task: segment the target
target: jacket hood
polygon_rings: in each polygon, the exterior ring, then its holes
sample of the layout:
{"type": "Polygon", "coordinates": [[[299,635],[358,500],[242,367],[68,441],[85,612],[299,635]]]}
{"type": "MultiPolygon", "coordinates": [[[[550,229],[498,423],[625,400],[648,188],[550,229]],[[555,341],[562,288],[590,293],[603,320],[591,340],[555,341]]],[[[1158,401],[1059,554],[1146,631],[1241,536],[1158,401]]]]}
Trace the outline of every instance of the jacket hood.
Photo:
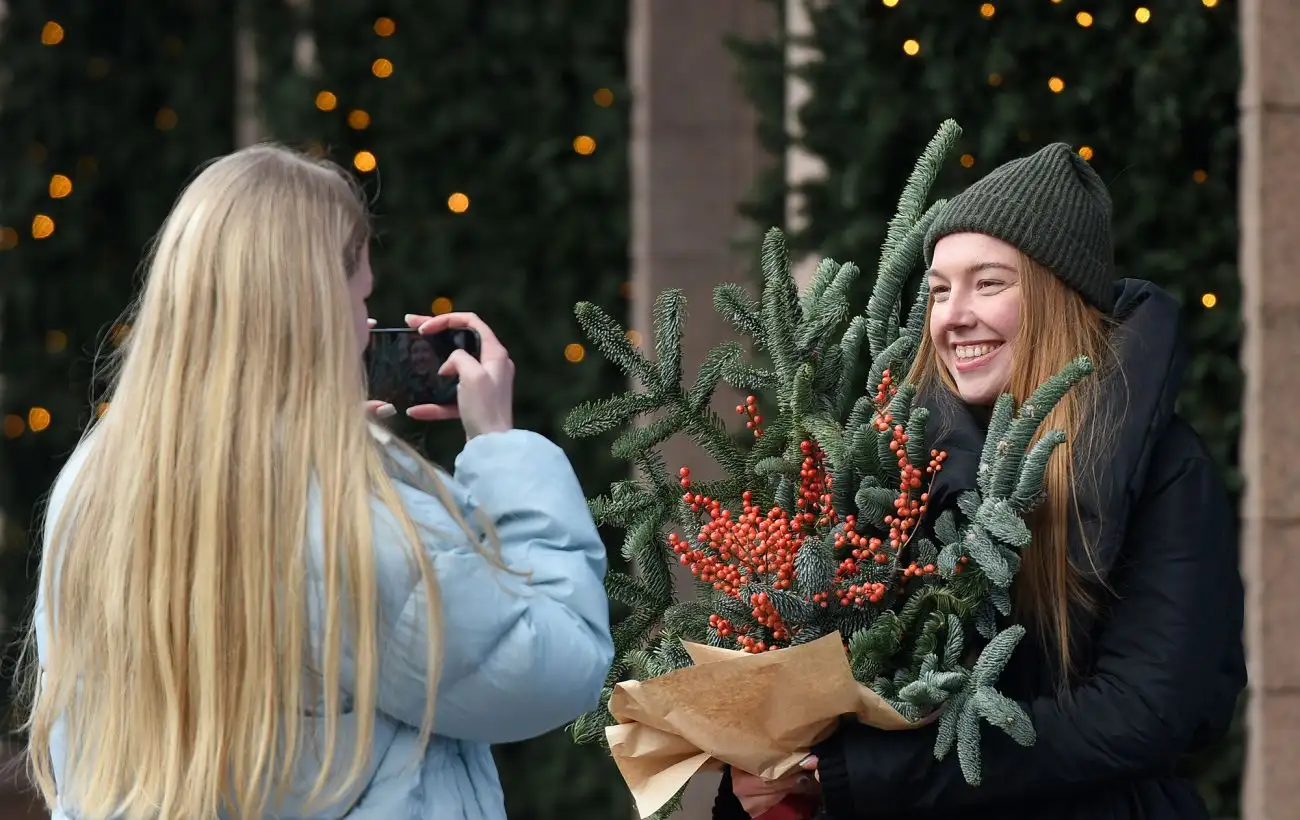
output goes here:
{"type": "MultiPolygon", "coordinates": [[[[1104,578],[1112,567],[1125,537],[1130,510],[1144,489],[1153,450],[1174,417],[1176,401],[1183,382],[1187,362],[1179,305],[1169,293],[1151,282],[1125,278],[1115,283],[1116,296],[1111,337],[1114,361],[1088,378],[1100,379],[1102,413],[1081,434],[1095,439],[1084,451],[1092,457],[1091,463],[1076,463],[1076,473],[1089,478],[1075,491],[1082,533],[1075,532],[1073,555],[1078,570],[1086,575],[1104,578]]],[[[931,409],[931,446],[948,452],[948,459],[932,486],[930,507],[937,512],[955,505],[956,497],[964,490],[976,487],[976,474],[985,436],[986,412],[969,407],[943,389],[924,396],[921,402],[931,409]]]]}

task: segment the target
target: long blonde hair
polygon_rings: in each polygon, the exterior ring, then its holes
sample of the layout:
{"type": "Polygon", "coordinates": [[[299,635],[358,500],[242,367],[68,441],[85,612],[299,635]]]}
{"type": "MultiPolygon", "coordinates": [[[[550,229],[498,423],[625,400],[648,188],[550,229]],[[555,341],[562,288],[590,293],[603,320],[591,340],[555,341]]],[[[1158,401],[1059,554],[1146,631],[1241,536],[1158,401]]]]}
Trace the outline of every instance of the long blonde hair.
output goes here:
{"type": "MultiPolygon", "coordinates": [[[[1096,373],[1073,387],[1042,423],[1033,441],[1049,430],[1063,430],[1067,440],[1055,450],[1044,473],[1046,498],[1028,519],[1034,541],[1024,554],[1014,587],[1016,616],[1034,629],[1045,647],[1054,650],[1059,674],[1057,683],[1063,690],[1075,672],[1070,625],[1072,611],[1086,611],[1095,605],[1082,581],[1081,568],[1071,562],[1070,537],[1072,519],[1078,521],[1080,495],[1096,488],[1093,472],[1102,444],[1096,432],[1083,433],[1101,418],[1101,373],[1096,373]]],[[[1086,354],[1099,370],[1109,370],[1114,358],[1107,318],[1046,268],[1021,252],[1018,258],[1020,309],[1020,325],[1012,359],[1010,392],[1019,408],[1040,384],[1055,375],[1073,358],[1086,354]]],[[[927,312],[926,328],[909,379],[921,390],[940,386],[956,396],[957,386],[939,358],[928,332],[930,317],[927,312]]],[[[1091,545],[1084,539],[1085,560],[1091,561],[1091,545]]]]}
{"type": "MultiPolygon", "coordinates": [[[[46,543],[44,583],[49,641],[43,670],[29,658],[28,768],[48,805],[57,800],[50,737],[57,720],[65,719],[68,742],[61,802],[83,818],[261,818],[288,793],[294,767],[306,749],[322,756],[308,802],[336,802],[352,791],[368,767],[377,687],[379,620],[375,549],[399,546],[373,544],[371,500],[376,497],[398,520],[427,599],[429,680],[421,744],[430,737],[440,661],[439,598],[432,565],[384,467],[388,462],[361,409],[366,392],[347,289],[370,235],[365,203],[341,169],[276,146],[256,146],[211,162],[181,194],[150,251],[143,291],[129,316],[130,332],[117,363],[110,409],[86,434],[86,458],[46,543]],[[344,781],[329,782],[341,714],[341,664],[345,643],[355,655],[356,681],[348,681],[358,740],[344,781]],[[309,495],[319,499],[323,622],[314,642],[308,614],[309,495]],[[311,728],[323,716],[323,733],[311,728]]],[[[408,447],[397,444],[417,466],[474,545],[480,542],[432,469],[408,447]]],[[[27,655],[39,625],[32,619],[27,655]]]]}

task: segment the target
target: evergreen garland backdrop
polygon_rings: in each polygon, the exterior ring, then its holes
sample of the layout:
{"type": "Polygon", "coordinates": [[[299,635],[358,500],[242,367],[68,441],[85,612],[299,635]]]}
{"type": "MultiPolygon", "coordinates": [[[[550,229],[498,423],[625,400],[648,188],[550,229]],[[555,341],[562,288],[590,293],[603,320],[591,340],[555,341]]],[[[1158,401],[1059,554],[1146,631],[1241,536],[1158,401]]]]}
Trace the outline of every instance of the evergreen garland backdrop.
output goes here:
{"type": "MultiPolygon", "coordinates": [[[[36,561],[34,515],[90,414],[90,358],[133,292],[138,261],[181,187],[201,162],[235,148],[235,22],[255,33],[260,111],[267,136],[303,148],[317,148],[357,173],[376,204],[378,236],[371,254],[377,278],[371,313],[384,325],[401,325],[403,313],[448,308],[476,311],[492,325],[517,362],[516,421],[567,448],[589,496],[625,473],[601,445],[571,440],[559,430],[565,413],[582,400],[623,389],[622,377],[599,357],[586,355],[571,306],[587,299],[618,315],[626,311],[629,103],[625,91],[626,4],[587,0],[555,6],[516,0],[487,4],[468,0],[221,3],[208,0],[128,0],[118,4],[25,0],[10,4],[0,44],[0,225],[9,226],[0,238],[4,439],[0,441],[0,496],[5,524],[1,569],[5,642],[28,611],[36,561]],[[319,74],[303,77],[304,38],[313,33],[319,74]],[[36,213],[54,218],[54,234],[38,241],[31,234],[36,213]],[[72,193],[51,198],[53,174],[67,175],[72,193]],[[378,165],[366,173],[353,164],[358,152],[369,151],[378,165]]],[[[599,748],[579,748],[559,729],[540,739],[497,749],[510,817],[531,820],[627,816],[631,802],[613,764],[599,748]]],[[[451,424],[431,429],[419,442],[430,456],[448,467],[464,436],[451,424]]]]}
{"type": "MultiPolygon", "coordinates": [[[[1114,201],[1116,254],[1120,275],[1154,280],[1182,302],[1188,339],[1195,353],[1179,408],[1202,435],[1235,491],[1240,490],[1236,448],[1241,426],[1240,289],[1236,266],[1238,10],[1229,0],[1143,4],[1103,0],[1084,4],[1066,0],[1026,3],[958,1],[939,3],[882,0],[826,0],[811,4],[812,41],[821,58],[801,72],[811,87],[811,101],[802,109],[803,147],[826,162],[827,176],[806,186],[808,228],[789,236],[791,249],[842,259],[871,258],[914,158],[941,121],[951,116],[964,127],[959,162],[950,163],[934,190],[935,197],[949,197],[1002,163],[1054,141],[1067,141],[1092,163],[1110,187],[1114,201]]],[[[759,133],[776,156],[784,156],[783,103],[783,41],[735,43],[754,102],[764,121],[759,133]]],[[[1243,728],[1239,717],[1232,738],[1191,764],[1215,817],[1237,816],[1243,728]]],[[[779,167],[762,179],[745,211],[763,228],[783,224],[786,187],[779,167]]]]}
{"type": "Polygon", "coordinates": [[[18,629],[28,616],[38,559],[41,504],[91,414],[91,364],[136,287],[136,271],[149,240],[199,161],[231,150],[234,97],[212,90],[233,88],[232,16],[226,2],[130,0],[112,4],[40,0],[10,4],[0,34],[0,325],[0,399],[4,435],[0,442],[0,581],[3,703],[8,703],[18,629]]]}

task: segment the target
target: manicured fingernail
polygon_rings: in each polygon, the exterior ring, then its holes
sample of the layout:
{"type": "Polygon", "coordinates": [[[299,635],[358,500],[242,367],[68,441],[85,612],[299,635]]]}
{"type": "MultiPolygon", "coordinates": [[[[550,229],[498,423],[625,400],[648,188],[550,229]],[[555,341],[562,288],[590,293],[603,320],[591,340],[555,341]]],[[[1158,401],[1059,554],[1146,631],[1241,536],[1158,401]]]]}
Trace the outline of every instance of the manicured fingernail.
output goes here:
{"type": "Polygon", "coordinates": [[[396,415],[397,411],[395,407],[391,404],[383,404],[376,409],[375,414],[378,418],[389,418],[396,415]]]}
{"type": "Polygon", "coordinates": [[[815,763],[816,759],[814,755],[809,754],[799,762],[799,766],[803,766],[809,763],[810,761],[815,763]]]}

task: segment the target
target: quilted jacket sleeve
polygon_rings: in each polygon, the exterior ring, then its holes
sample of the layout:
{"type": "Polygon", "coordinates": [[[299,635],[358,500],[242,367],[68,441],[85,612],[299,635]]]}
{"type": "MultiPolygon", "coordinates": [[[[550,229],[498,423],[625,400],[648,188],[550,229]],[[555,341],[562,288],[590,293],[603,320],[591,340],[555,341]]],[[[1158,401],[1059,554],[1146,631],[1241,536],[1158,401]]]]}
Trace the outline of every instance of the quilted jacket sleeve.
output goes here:
{"type": "MultiPolygon", "coordinates": [[[[435,707],[435,733],[445,737],[490,743],[517,742],[555,729],[595,706],[613,655],[607,598],[602,584],[608,560],[578,481],[562,449],[538,434],[517,430],[472,438],[456,461],[455,479],[448,486],[472,524],[475,507],[485,512],[499,533],[504,563],[519,574],[505,572],[468,544],[447,509],[435,497],[405,485],[399,487],[408,512],[415,520],[435,569],[441,598],[443,663],[435,707]]],[[[389,636],[382,643],[379,708],[399,720],[418,726],[425,712],[427,648],[426,589],[412,581],[409,563],[393,558],[380,570],[384,597],[401,594],[389,636]]],[[[377,515],[377,542],[401,543],[395,522],[381,511],[377,515]]]]}

